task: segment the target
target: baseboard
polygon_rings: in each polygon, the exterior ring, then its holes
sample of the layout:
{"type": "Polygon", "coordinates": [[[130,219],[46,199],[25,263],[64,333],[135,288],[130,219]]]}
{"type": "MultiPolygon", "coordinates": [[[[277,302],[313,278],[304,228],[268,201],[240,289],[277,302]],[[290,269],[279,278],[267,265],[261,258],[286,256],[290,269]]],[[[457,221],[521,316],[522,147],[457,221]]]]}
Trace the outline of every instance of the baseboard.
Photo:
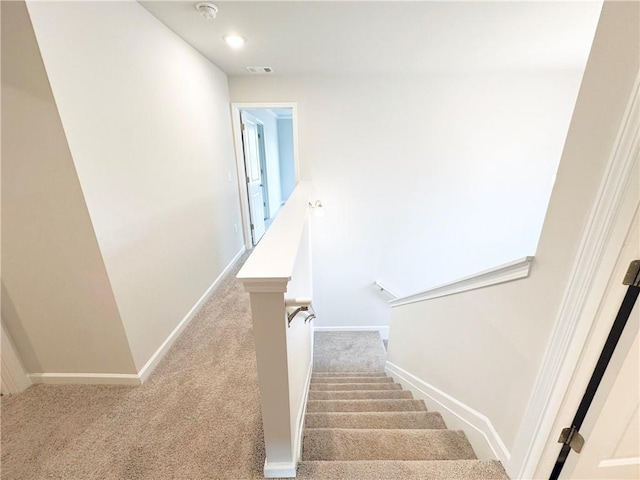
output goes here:
{"type": "Polygon", "coordinates": [[[497,432],[489,418],[450,395],[433,386],[394,364],[386,361],[386,371],[417,396],[423,396],[425,400],[434,402],[448,412],[440,411],[444,414],[448,413],[457,418],[461,424],[460,428],[466,433],[479,458],[486,457],[482,452],[493,452],[492,456],[505,464],[511,458],[511,454],[497,432]],[[481,442],[485,442],[484,446],[481,442]]]}
{"type": "Polygon", "coordinates": [[[297,471],[297,467],[295,463],[291,462],[275,462],[269,463],[268,460],[265,460],[264,469],[264,478],[295,478],[297,471]]]}
{"type": "Polygon", "coordinates": [[[138,386],[142,383],[140,377],[136,374],[106,374],[84,373],[38,373],[27,375],[33,384],[89,384],[100,385],[105,384],[138,386]]]}
{"type": "Polygon", "coordinates": [[[243,246],[240,250],[186,315],[180,322],[137,374],[120,374],[70,373],[39,373],[29,374],[28,377],[33,384],[97,384],[130,385],[137,386],[142,384],[150,375],[189,323],[195,316],[227,273],[229,272],[244,253],[246,248],[243,246]]]}
{"type": "Polygon", "coordinates": [[[314,332],[331,331],[378,331],[382,339],[384,340],[388,339],[389,335],[389,326],[316,326],[314,328],[314,332]]]}
{"type": "Polygon", "coordinates": [[[243,246],[230,262],[185,316],[151,357],[138,373],[141,383],[147,380],[162,359],[166,354],[185,328],[196,315],[228,272],[229,272],[244,253],[246,248],[243,246]]]}

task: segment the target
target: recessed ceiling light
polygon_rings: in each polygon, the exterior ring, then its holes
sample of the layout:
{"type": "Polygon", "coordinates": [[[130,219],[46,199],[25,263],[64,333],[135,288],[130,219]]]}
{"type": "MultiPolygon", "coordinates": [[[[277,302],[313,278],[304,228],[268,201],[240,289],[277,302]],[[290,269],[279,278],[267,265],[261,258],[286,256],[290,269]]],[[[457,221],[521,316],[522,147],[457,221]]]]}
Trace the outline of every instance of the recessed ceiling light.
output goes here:
{"type": "Polygon", "coordinates": [[[240,48],[246,43],[246,39],[243,37],[236,35],[227,35],[223,37],[223,38],[228,45],[232,48],[236,49],[240,48]]]}
{"type": "Polygon", "coordinates": [[[209,19],[215,19],[219,9],[215,4],[208,2],[200,2],[195,5],[196,10],[198,10],[204,18],[209,19]]]}

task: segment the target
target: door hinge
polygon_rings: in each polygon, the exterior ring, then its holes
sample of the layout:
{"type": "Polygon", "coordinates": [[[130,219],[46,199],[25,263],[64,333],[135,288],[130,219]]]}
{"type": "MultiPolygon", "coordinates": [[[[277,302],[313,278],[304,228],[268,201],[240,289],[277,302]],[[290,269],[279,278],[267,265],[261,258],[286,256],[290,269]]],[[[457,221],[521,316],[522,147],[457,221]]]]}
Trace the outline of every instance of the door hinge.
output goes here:
{"type": "Polygon", "coordinates": [[[252,230],[254,230],[254,224],[250,224],[251,231],[252,230]]]}
{"type": "Polygon", "coordinates": [[[623,280],[623,285],[634,286],[640,286],[640,260],[633,260],[630,264],[623,280]]]}
{"type": "Polygon", "coordinates": [[[575,426],[567,427],[563,429],[557,442],[562,444],[567,445],[577,453],[580,453],[584,444],[584,438],[578,431],[575,426]]]}
{"type": "Polygon", "coordinates": [[[247,175],[246,177],[246,183],[249,183],[250,181],[249,177],[247,175]]]}
{"type": "Polygon", "coordinates": [[[243,122],[241,125],[241,130],[244,131],[246,130],[245,124],[243,122]]]}

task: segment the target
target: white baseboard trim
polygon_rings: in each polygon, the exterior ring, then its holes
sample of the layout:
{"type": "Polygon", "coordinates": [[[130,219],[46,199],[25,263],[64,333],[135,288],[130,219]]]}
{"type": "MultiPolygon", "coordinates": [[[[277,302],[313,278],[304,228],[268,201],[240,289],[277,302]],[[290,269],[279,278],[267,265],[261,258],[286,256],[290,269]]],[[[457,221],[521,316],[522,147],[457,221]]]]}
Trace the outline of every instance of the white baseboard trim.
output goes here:
{"type": "Polygon", "coordinates": [[[265,460],[264,469],[264,478],[295,478],[297,471],[297,465],[293,462],[273,462],[271,463],[265,460]]]}
{"type": "Polygon", "coordinates": [[[384,340],[388,339],[389,335],[389,326],[316,326],[314,328],[314,332],[333,331],[378,331],[382,339],[384,340]]]}
{"type": "Polygon", "coordinates": [[[246,248],[243,246],[240,250],[186,315],[180,322],[137,374],[121,374],[69,373],[39,373],[29,374],[28,377],[33,384],[97,384],[130,385],[137,386],[143,384],[148,378],[182,332],[206,302],[225,275],[229,272],[244,253],[246,248]]]}
{"type": "Polygon", "coordinates": [[[393,376],[398,378],[400,382],[406,384],[410,390],[414,390],[429,398],[466,424],[478,432],[483,436],[494,455],[499,460],[504,464],[511,458],[511,454],[502,440],[489,418],[459,400],[408,372],[400,367],[390,362],[386,362],[386,371],[393,376]]]}
{"type": "Polygon", "coordinates": [[[205,292],[165,340],[138,373],[142,384],[148,378],[186,327],[206,302],[224,277],[229,272],[244,253],[246,248],[243,246],[231,261],[219,275],[205,292]]]}
{"type": "Polygon", "coordinates": [[[84,373],[38,373],[27,375],[33,384],[89,384],[100,385],[105,384],[138,386],[142,383],[140,377],[136,374],[106,374],[84,373]]]}

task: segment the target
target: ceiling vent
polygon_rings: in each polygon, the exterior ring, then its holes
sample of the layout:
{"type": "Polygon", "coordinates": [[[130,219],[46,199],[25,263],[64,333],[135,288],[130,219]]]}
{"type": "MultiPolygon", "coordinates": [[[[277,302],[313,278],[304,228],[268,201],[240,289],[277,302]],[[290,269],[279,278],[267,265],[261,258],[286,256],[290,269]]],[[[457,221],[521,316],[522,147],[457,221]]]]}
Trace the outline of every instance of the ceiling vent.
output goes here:
{"type": "Polygon", "coordinates": [[[253,74],[266,73],[273,73],[273,69],[271,67],[261,66],[248,66],[250,67],[246,67],[247,71],[253,74]]]}

